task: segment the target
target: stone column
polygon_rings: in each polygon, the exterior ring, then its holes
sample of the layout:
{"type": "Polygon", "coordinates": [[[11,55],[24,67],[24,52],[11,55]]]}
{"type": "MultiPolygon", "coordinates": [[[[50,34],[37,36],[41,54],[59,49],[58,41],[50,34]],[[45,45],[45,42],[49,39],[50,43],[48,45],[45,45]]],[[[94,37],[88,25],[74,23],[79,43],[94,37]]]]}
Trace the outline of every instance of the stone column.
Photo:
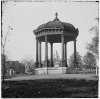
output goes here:
{"type": "Polygon", "coordinates": [[[51,47],[51,67],[53,67],[53,43],[50,43],[51,47]]]}
{"type": "Polygon", "coordinates": [[[77,63],[76,65],[77,62],[76,57],[76,37],[74,37],[74,67],[76,68],[77,63]]]}
{"type": "Polygon", "coordinates": [[[67,43],[65,42],[64,46],[65,44],[64,48],[65,46],[65,51],[64,49],[65,53],[64,56],[65,54],[64,58],[66,63],[66,67],[68,67],[67,64],[67,47],[66,49],[67,45],[66,47],[67,43]]]}
{"type": "Polygon", "coordinates": [[[64,35],[61,35],[62,39],[62,61],[64,61],[64,35]]]}
{"type": "Polygon", "coordinates": [[[38,39],[36,37],[36,68],[40,67],[39,66],[38,57],[38,39]]]}
{"type": "Polygon", "coordinates": [[[66,43],[64,43],[64,59],[66,62],[66,43]]]}
{"type": "Polygon", "coordinates": [[[41,41],[39,41],[39,66],[41,69],[41,41]]]}
{"type": "Polygon", "coordinates": [[[45,67],[49,66],[48,65],[48,46],[47,35],[45,37],[45,67]]]}
{"type": "Polygon", "coordinates": [[[61,66],[64,67],[65,67],[65,63],[64,56],[64,35],[62,33],[61,37],[62,41],[62,59],[61,66]]]}

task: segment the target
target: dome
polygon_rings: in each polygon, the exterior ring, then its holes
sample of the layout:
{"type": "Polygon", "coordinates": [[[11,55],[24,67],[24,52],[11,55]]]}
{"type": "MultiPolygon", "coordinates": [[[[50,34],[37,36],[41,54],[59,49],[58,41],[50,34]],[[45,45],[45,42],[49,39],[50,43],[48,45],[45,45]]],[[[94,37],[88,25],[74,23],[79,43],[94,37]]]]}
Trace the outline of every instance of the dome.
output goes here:
{"type": "Polygon", "coordinates": [[[50,29],[55,28],[62,28],[75,29],[75,28],[72,24],[64,22],[62,22],[58,19],[57,15],[58,15],[56,12],[56,18],[52,21],[50,21],[39,26],[36,30],[36,31],[46,28],[52,28],[50,29]]]}

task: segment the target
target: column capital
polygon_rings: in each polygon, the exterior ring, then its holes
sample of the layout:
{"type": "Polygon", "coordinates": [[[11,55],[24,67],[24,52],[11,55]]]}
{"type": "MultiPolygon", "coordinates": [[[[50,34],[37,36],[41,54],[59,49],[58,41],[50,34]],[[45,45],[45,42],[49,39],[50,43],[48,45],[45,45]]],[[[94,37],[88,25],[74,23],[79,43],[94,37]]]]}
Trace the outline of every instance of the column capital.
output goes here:
{"type": "Polygon", "coordinates": [[[64,36],[64,34],[61,34],[61,36],[64,36]]]}
{"type": "Polygon", "coordinates": [[[37,36],[35,39],[38,40],[37,36]]]}
{"type": "Polygon", "coordinates": [[[49,36],[47,35],[46,33],[45,37],[49,36]]]}
{"type": "Polygon", "coordinates": [[[67,42],[64,42],[64,44],[67,44],[67,42]]]}
{"type": "Polygon", "coordinates": [[[76,38],[78,37],[75,36],[73,40],[73,42],[77,41],[76,38]]]}
{"type": "Polygon", "coordinates": [[[78,36],[74,36],[74,39],[78,38],[76,37],[78,36]]]}
{"type": "Polygon", "coordinates": [[[50,42],[51,46],[53,43],[54,42],[50,42]]]}
{"type": "Polygon", "coordinates": [[[42,41],[39,41],[40,44],[42,41]]]}

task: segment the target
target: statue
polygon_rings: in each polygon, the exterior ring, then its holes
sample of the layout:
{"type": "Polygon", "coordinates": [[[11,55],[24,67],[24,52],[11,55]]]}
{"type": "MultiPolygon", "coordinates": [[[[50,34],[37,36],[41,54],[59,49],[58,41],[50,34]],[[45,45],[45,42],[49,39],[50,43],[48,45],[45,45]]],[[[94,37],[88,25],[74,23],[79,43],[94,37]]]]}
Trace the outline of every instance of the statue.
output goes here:
{"type": "Polygon", "coordinates": [[[59,57],[57,50],[56,51],[55,60],[54,67],[59,67],[60,66],[59,57]]]}

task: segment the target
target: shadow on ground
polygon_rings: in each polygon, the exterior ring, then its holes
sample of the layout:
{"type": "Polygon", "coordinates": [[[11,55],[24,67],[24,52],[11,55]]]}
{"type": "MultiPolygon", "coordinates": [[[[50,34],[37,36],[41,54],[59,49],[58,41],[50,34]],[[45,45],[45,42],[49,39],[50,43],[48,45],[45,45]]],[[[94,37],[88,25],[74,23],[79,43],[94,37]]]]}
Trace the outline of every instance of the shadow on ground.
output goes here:
{"type": "Polygon", "coordinates": [[[83,79],[79,80],[73,79],[38,79],[40,80],[35,80],[13,81],[6,81],[6,82],[2,84],[2,97],[5,98],[78,98],[76,97],[81,98],[97,98],[98,96],[98,79],[97,81],[91,80],[87,80],[83,79]]]}

